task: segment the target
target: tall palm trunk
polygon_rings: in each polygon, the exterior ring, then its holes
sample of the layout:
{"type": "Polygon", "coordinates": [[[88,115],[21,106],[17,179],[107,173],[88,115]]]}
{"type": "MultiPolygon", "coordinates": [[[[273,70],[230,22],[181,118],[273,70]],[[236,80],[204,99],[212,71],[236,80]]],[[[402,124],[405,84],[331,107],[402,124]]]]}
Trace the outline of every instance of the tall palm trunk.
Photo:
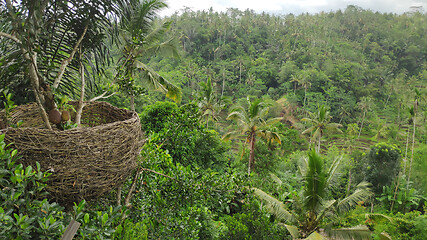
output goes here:
{"type": "Polygon", "coordinates": [[[320,153],[320,149],[321,139],[321,134],[319,134],[318,143],[318,148],[317,152],[320,153]]]}
{"type": "Polygon", "coordinates": [[[132,90],[130,97],[130,105],[131,111],[135,111],[135,99],[133,91],[132,90]]]}
{"type": "Polygon", "coordinates": [[[363,126],[365,117],[366,111],[364,111],[363,114],[361,125],[360,130],[358,136],[358,140],[360,137],[363,126]]]}
{"type": "Polygon", "coordinates": [[[254,158],[255,142],[255,133],[251,133],[250,138],[250,152],[248,168],[248,175],[250,175],[250,172],[253,170],[254,166],[254,158]]]}
{"type": "Polygon", "coordinates": [[[225,83],[225,72],[223,72],[223,79],[222,83],[221,98],[222,98],[224,93],[225,83]]]}
{"type": "Polygon", "coordinates": [[[405,156],[403,160],[404,160],[404,169],[403,173],[406,175],[407,158],[408,148],[409,142],[410,126],[409,124],[408,126],[406,143],[405,152],[405,156]]]}
{"type": "Polygon", "coordinates": [[[307,86],[305,86],[304,91],[304,98],[303,107],[305,111],[306,100],[307,86]]]}
{"type": "Polygon", "coordinates": [[[416,112],[414,112],[413,123],[413,128],[412,145],[412,149],[410,162],[409,166],[408,173],[407,187],[409,187],[409,183],[412,169],[413,158],[414,154],[415,136],[416,128],[416,112]]]}

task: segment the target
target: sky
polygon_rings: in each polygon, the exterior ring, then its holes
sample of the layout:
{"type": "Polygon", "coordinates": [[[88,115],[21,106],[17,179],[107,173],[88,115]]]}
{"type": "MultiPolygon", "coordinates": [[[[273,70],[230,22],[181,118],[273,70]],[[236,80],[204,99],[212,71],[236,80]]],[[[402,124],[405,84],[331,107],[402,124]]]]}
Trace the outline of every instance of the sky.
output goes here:
{"type": "Polygon", "coordinates": [[[195,11],[200,10],[206,10],[211,7],[216,11],[225,11],[229,8],[237,8],[241,10],[251,9],[257,12],[266,12],[278,14],[287,14],[292,13],[296,15],[303,13],[318,13],[322,11],[326,12],[335,11],[339,9],[343,10],[349,5],[355,5],[367,9],[384,13],[392,13],[401,14],[410,11],[410,6],[422,6],[425,13],[427,9],[427,0],[166,0],[169,6],[169,9],[163,10],[160,15],[165,16],[170,15],[186,7],[188,7],[195,11]]]}

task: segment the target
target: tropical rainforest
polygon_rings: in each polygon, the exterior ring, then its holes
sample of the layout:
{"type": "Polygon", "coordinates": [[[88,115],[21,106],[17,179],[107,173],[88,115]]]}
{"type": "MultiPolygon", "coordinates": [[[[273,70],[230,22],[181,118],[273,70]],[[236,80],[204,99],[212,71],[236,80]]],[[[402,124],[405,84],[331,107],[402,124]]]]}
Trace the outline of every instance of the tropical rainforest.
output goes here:
{"type": "MultiPolygon", "coordinates": [[[[398,14],[375,12],[351,5],[345,9],[314,14],[282,15],[229,8],[226,12],[183,10],[162,18],[158,13],[167,6],[163,0],[14,1],[6,0],[0,2],[0,85],[4,128],[20,128],[20,124],[7,121],[16,106],[34,102],[45,108],[46,128],[51,128],[46,113],[57,105],[73,100],[106,101],[117,107],[138,112],[145,143],[141,149],[136,167],[121,186],[100,197],[65,205],[50,196],[45,187],[51,173],[39,164],[27,167],[20,162],[20,151],[4,141],[5,135],[0,135],[0,239],[59,239],[72,220],[81,224],[73,239],[427,239],[427,98],[427,15],[421,11],[398,14]]],[[[72,118],[62,130],[83,127],[72,118]]]]}

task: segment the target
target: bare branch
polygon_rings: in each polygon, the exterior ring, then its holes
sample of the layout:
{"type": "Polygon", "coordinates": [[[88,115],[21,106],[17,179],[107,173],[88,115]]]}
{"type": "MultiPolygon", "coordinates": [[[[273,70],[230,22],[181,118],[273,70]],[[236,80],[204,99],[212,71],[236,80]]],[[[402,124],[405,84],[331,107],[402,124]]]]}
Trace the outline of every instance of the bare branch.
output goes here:
{"type": "Polygon", "coordinates": [[[79,69],[81,81],[81,90],[80,97],[77,110],[75,121],[78,125],[80,128],[81,126],[81,118],[82,112],[84,105],[84,103],[85,85],[84,66],[82,60],[82,52],[80,47],[79,61],[80,59],[80,65],[79,69]]]}
{"type": "Polygon", "coordinates": [[[124,201],[124,205],[128,208],[131,206],[130,201],[131,199],[136,186],[136,183],[138,179],[141,172],[137,172],[136,171],[135,176],[132,183],[128,193],[124,201]]]}
{"type": "Polygon", "coordinates": [[[61,80],[65,72],[65,70],[68,64],[70,64],[75,54],[78,50],[78,48],[80,45],[87,31],[88,27],[88,23],[87,23],[81,36],[74,47],[69,57],[63,61],[60,67],[60,70],[52,86],[56,89],[58,87],[61,80]]]}
{"type": "Polygon", "coordinates": [[[89,102],[93,102],[100,99],[105,99],[110,97],[116,94],[116,92],[114,92],[109,95],[105,96],[108,92],[109,91],[106,91],[100,95],[89,100],[89,102]]]}
{"type": "Polygon", "coordinates": [[[148,171],[162,176],[166,177],[175,181],[176,181],[178,180],[174,178],[169,176],[162,173],[157,172],[153,170],[144,168],[139,168],[142,170],[139,172],[140,174],[144,171],[148,171]]]}
{"type": "Polygon", "coordinates": [[[0,32],[0,37],[3,37],[8,38],[14,41],[19,44],[22,44],[22,42],[16,37],[10,34],[2,32],[0,32]]]}

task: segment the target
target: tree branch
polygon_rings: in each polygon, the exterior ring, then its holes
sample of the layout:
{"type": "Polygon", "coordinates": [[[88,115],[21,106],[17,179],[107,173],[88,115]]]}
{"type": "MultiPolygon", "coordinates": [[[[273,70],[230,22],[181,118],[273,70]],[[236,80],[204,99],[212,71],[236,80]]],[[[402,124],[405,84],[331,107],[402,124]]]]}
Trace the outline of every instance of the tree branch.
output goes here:
{"type": "Polygon", "coordinates": [[[109,95],[105,96],[108,92],[109,91],[106,91],[100,95],[89,100],[89,102],[93,102],[100,99],[105,99],[110,97],[116,94],[116,92],[114,92],[109,95]]]}
{"type": "Polygon", "coordinates": [[[13,9],[13,6],[10,0],[5,0],[7,8],[9,12],[9,14],[13,17],[11,18],[15,18],[15,13],[13,9]]]}
{"type": "Polygon", "coordinates": [[[78,48],[80,45],[88,29],[88,23],[87,23],[81,36],[74,47],[69,57],[63,61],[60,67],[60,70],[52,86],[56,89],[57,88],[58,88],[60,82],[65,72],[65,70],[68,64],[70,64],[75,54],[78,50],[78,48]]]}
{"type": "Polygon", "coordinates": [[[131,206],[130,201],[132,197],[133,193],[134,189],[135,191],[137,181],[139,177],[139,175],[142,173],[139,171],[138,170],[135,174],[135,176],[132,183],[128,193],[124,201],[124,207],[125,205],[128,209],[131,206]]]}
{"type": "Polygon", "coordinates": [[[0,32],[0,37],[3,37],[8,38],[14,41],[19,44],[22,44],[22,42],[16,37],[10,34],[2,32],[0,32]]]}
{"type": "Polygon", "coordinates": [[[75,121],[78,125],[80,128],[81,126],[81,118],[82,112],[84,105],[84,103],[85,85],[84,66],[82,60],[82,52],[80,47],[80,52],[79,57],[80,65],[79,69],[81,81],[81,90],[80,97],[77,110],[75,121]]]}
{"type": "Polygon", "coordinates": [[[173,180],[175,181],[179,181],[178,180],[174,178],[169,176],[162,173],[157,172],[153,170],[144,168],[140,168],[141,171],[139,172],[140,174],[144,171],[147,171],[160,175],[173,180]]]}

